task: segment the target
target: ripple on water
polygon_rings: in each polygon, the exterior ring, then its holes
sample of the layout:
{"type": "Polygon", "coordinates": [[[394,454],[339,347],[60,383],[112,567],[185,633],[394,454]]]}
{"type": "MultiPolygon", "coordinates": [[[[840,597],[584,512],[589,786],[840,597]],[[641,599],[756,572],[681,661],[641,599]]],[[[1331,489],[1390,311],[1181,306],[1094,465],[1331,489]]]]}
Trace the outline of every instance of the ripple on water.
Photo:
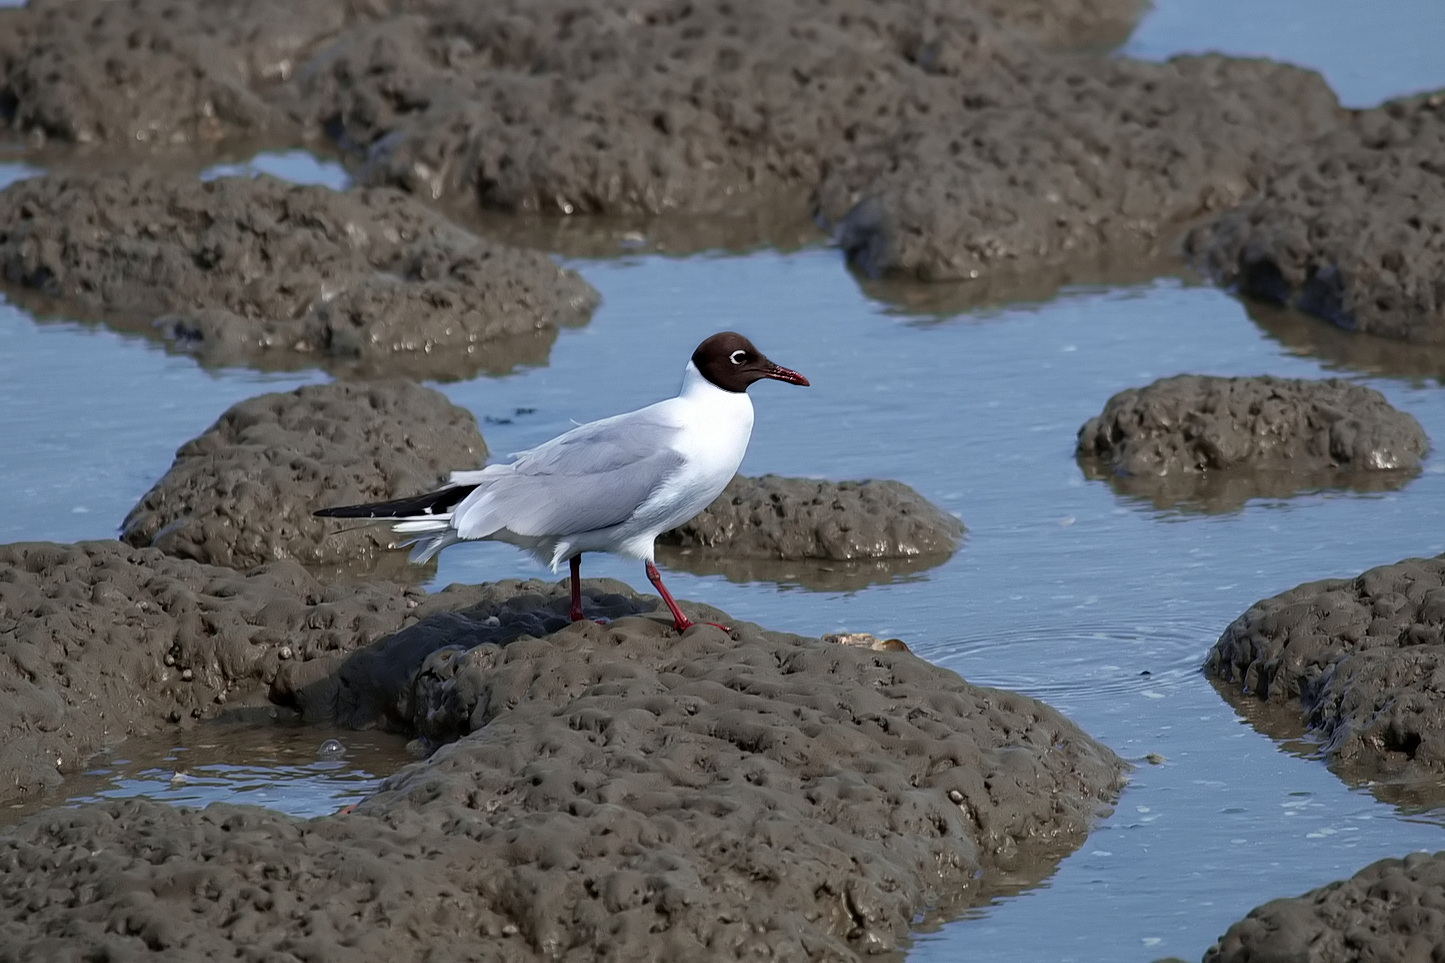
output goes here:
{"type": "Polygon", "coordinates": [[[929,654],[936,661],[953,669],[973,683],[1023,692],[1069,714],[1093,707],[1116,707],[1125,697],[1166,700],[1185,687],[1199,686],[1202,657],[1219,633],[1217,625],[1200,620],[1177,621],[1119,622],[1082,621],[1064,631],[1052,626],[1022,626],[986,636],[968,635],[948,641],[946,650],[929,654]]]}

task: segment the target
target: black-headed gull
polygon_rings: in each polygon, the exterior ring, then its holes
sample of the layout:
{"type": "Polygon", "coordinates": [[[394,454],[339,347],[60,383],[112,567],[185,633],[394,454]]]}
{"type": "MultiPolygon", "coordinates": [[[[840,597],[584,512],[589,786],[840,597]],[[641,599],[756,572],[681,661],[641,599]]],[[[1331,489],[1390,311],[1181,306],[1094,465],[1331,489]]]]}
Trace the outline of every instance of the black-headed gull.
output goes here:
{"type": "Polygon", "coordinates": [[[744,335],[722,331],[699,344],[685,370],[679,395],[637,410],[584,424],[516,456],[514,462],[452,473],[446,487],[418,496],[370,504],[323,509],[314,514],[324,517],[388,519],[396,533],[412,536],[412,561],[423,562],[454,543],[469,540],[501,540],[525,549],[556,571],[563,560],[570,560],[572,620],[581,620],[580,554],[598,550],[645,561],[645,573],[667,606],[680,632],[692,625],[663,584],[654,562],[655,537],[689,520],[712,502],[735,475],[748,445],[755,415],[746,389],[756,381],[769,378],[808,387],[805,376],[769,361],[744,335]]]}

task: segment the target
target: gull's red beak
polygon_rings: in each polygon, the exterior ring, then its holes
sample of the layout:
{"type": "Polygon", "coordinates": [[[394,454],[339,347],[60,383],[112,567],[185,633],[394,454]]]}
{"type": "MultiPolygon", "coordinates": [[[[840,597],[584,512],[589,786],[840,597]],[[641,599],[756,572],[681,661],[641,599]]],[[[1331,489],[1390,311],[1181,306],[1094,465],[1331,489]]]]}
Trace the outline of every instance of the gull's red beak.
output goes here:
{"type": "Polygon", "coordinates": [[[765,377],[800,386],[810,386],[809,380],[801,374],[790,369],[769,362],[770,367],[765,372],[765,377]]]}

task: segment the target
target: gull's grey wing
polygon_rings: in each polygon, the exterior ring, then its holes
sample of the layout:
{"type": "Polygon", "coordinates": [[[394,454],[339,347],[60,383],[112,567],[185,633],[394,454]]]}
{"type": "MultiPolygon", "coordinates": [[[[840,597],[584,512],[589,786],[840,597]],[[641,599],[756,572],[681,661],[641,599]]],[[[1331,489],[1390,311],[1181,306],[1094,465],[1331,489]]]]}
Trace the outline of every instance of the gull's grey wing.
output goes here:
{"type": "Polygon", "coordinates": [[[513,464],[490,466],[473,478],[481,482],[477,490],[455,509],[453,524],[462,538],[483,538],[502,529],[527,537],[562,536],[611,527],[624,521],[681,466],[682,458],[670,445],[680,429],[664,421],[646,417],[648,409],[583,425],[519,456],[513,464]]]}

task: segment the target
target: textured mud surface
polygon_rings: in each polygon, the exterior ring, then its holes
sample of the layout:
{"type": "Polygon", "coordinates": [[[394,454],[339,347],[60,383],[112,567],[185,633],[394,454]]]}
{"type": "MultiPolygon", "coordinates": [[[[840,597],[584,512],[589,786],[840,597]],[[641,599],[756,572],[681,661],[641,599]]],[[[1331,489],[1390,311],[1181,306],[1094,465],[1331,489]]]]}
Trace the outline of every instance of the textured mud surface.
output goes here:
{"type": "Polygon", "coordinates": [[[964,530],[962,521],[934,506],[907,485],[892,481],[836,482],[768,476],[757,478],[736,476],[720,496],[697,517],[660,537],[658,542],[686,549],[723,549],[729,556],[746,558],[847,560],[949,555],[957,546],[964,530]]]}
{"type": "Polygon", "coordinates": [[[1349,330],[1418,343],[1445,344],[1445,164],[1445,94],[1435,93],[1356,113],[1346,126],[1284,154],[1272,168],[1260,194],[1193,231],[1185,242],[1192,257],[1216,278],[1250,296],[1296,307],[1349,330]]]}
{"type": "Polygon", "coordinates": [[[288,185],[270,178],[226,178],[204,183],[185,177],[130,173],[113,175],[52,175],[21,181],[0,193],[0,265],[9,284],[40,291],[81,316],[131,316],[147,326],[157,315],[166,334],[210,363],[326,364],[349,373],[460,377],[545,357],[558,324],[586,321],[597,294],[575,274],[556,267],[546,256],[481,241],[396,191],[378,190],[337,193],[321,187],[288,185]]]}
{"type": "MultiPolygon", "coordinates": [[[[32,816],[0,841],[0,935],[16,952],[40,954],[65,945],[91,952],[185,951],[195,956],[232,956],[246,943],[253,951],[352,959],[417,959],[435,945],[466,945],[482,959],[736,959],[744,956],[844,960],[893,947],[925,905],[974,900],[997,872],[1038,873],[1039,862],[1069,850],[1120,786],[1120,761],[1046,706],[1025,697],[979,688],[903,652],[881,652],[770,633],[739,623],[732,637],[706,626],[678,637],[664,618],[623,617],[608,625],[573,623],[545,637],[499,638],[496,630],[509,619],[508,587],[496,586],[494,596],[466,613],[420,623],[404,635],[429,652],[410,695],[412,717],[470,733],[400,773],[352,814],[303,823],[260,811],[218,806],[197,813],[136,801],[32,816]],[[197,873],[206,883],[185,912],[171,904],[175,881],[197,873]],[[96,889],[93,880],[115,876],[126,886],[96,889]],[[443,636],[460,647],[436,649],[443,636]]],[[[523,583],[512,588],[565,607],[564,589],[523,583]]],[[[635,604],[589,587],[592,605],[635,604]]]]}
{"type": "Polygon", "coordinates": [[[0,774],[0,800],[37,792],[79,770],[90,753],[126,738],[228,711],[235,698],[265,690],[283,663],[309,661],[329,652],[351,651],[394,631],[427,609],[427,594],[385,582],[339,587],[321,585],[294,562],[276,562],[244,574],[114,542],[85,542],[74,545],[27,543],[0,546],[0,774]]]}
{"type": "Polygon", "coordinates": [[[377,557],[398,541],[385,526],[338,523],[311,517],[316,508],[380,500],[434,487],[454,468],[482,465],[487,451],[472,414],[449,403],[441,393],[404,382],[361,384],[337,383],[260,396],[232,406],[207,432],[179,448],[173,466],[139,502],[123,522],[121,539],[137,547],[150,546],[179,557],[241,569],[284,557],[315,566],[374,569],[377,557]]]}
{"type": "Polygon", "coordinates": [[[1267,376],[1234,378],[1182,374],[1114,395],[1101,413],[1081,426],[1075,454],[1088,477],[1107,479],[1122,493],[1150,497],[1161,503],[1199,503],[1216,510],[1236,507],[1250,497],[1281,497],[1308,488],[1346,485],[1371,491],[1400,486],[1414,476],[1430,443],[1415,418],[1392,407],[1378,391],[1337,379],[1315,381],[1267,376]]]}
{"type": "Polygon", "coordinates": [[[1301,717],[1320,740],[1324,756],[1341,775],[1350,780],[1391,780],[1408,787],[1436,787],[1445,769],[1445,707],[1438,695],[1445,664],[1445,557],[1407,560],[1369,570],[1354,579],[1334,579],[1308,583],[1255,604],[1227,628],[1210,651],[1204,670],[1240,696],[1298,709],[1301,717]]]}
{"type": "Polygon", "coordinates": [[[1445,908],[1440,897],[1445,890],[1445,853],[1415,853],[1400,859],[1385,859],[1369,865],[1347,880],[1335,882],[1297,897],[1274,900],[1251,911],[1247,917],[1229,928],[1220,941],[1205,954],[1203,963],[1257,963],[1261,961],[1307,960],[1311,963],[1353,963],[1366,960],[1431,960],[1439,957],[1441,932],[1445,932],[1445,908]]]}

